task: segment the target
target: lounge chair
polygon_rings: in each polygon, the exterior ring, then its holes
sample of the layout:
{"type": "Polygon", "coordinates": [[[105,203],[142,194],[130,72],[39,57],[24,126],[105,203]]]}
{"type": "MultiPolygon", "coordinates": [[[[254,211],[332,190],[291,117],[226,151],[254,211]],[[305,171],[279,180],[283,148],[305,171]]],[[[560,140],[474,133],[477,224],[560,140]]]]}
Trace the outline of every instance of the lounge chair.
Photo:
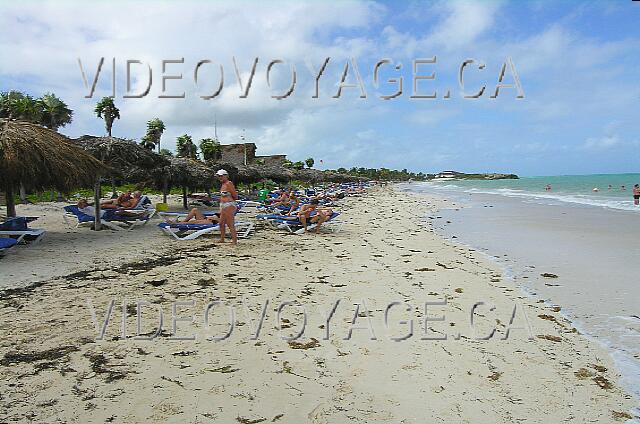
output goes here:
{"type": "MultiPolygon", "coordinates": [[[[267,223],[276,228],[281,229],[285,229],[290,232],[296,234],[300,234],[305,233],[304,226],[297,216],[286,216],[275,214],[269,214],[267,215],[257,215],[256,217],[260,219],[264,219],[267,223]]],[[[330,228],[334,232],[338,232],[342,227],[341,223],[338,226],[334,220],[341,214],[334,211],[327,221],[322,223],[322,227],[330,228]]],[[[307,231],[316,228],[317,224],[309,222],[307,226],[307,231]]],[[[311,217],[316,216],[313,213],[311,217]]]]}
{"type": "Polygon", "coordinates": [[[27,242],[28,241],[32,244],[38,243],[46,233],[46,231],[42,229],[34,229],[28,227],[28,223],[38,219],[37,217],[13,217],[0,224],[0,236],[8,236],[15,239],[17,243],[27,242]]]}
{"type": "Polygon", "coordinates": [[[18,240],[11,238],[0,238],[0,256],[4,256],[7,253],[14,247],[18,244],[18,240]]]}
{"type": "MultiPolygon", "coordinates": [[[[195,239],[203,235],[221,230],[218,224],[175,223],[167,222],[163,222],[157,225],[167,234],[170,235],[176,239],[182,241],[195,239]]],[[[239,238],[247,238],[254,228],[254,224],[250,222],[236,221],[235,224],[236,230],[239,238]]]]}
{"type": "MultiPolygon", "coordinates": [[[[168,222],[172,222],[178,219],[186,217],[190,213],[187,211],[175,211],[171,212],[167,211],[165,212],[159,212],[158,215],[163,218],[168,222]]],[[[204,211],[201,213],[205,216],[211,216],[215,215],[219,216],[219,212],[209,211],[204,211]]],[[[242,208],[245,206],[240,200],[237,204],[237,208],[235,213],[236,215],[242,211],[242,208]]]]}
{"type": "Polygon", "coordinates": [[[132,213],[143,211],[147,211],[149,219],[155,215],[156,211],[151,201],[147,195],[141,195],[140,199],[134,208],[123,210],[126,212],[134,212],[132,213]]]}
{"type": "MultiPolygon", "coordinates": [[[[142,226],[147,224],[151,216],[151,212],[147,212],[144,208],[139,210],[128,210],[128,212],[139,212],[139,216],[123,216],[114,211],[110,210],[101,218],[101,223],[106,227],[113,230],[121,230],[126,229],[131,230],[137,227],[142,226]]],[[[69,228],[77,228],[81,226],[90,226],[95,222],[95,217],[84,213],[80,211],[77,205],[69,205],[64,207],[64,212],[63,219],[69,228]],[[72,226],[72,219],[76,219],[76,225],[72,226]]]]}

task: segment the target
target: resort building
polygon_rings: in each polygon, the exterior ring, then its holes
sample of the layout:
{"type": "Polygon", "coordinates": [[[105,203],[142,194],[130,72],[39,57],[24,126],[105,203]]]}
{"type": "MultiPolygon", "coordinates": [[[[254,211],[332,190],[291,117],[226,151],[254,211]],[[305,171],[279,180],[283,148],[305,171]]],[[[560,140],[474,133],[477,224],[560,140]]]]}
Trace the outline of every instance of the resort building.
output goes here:
{"type": "Polygon", "coordinates": [[[436,175],[434,179],[445,179],[449,180],[450,179],[454,179],[461,174],[462,173],[460,173],[456,171],[443,171],[436,175]]]}
{"type": "Polygon", "coordinates": [[[253,164],[276,165],[282,165],[286,160],[286,155],[272,155],[256,156],[257,146],[253,143],[239,143],[235,144],[221,145],[221,162],[230,163],[234,165],[248,165],[253,164]]]}
{"type": "Polygon", "coordinates": [[[262,156],[255,156],[255,163],[260,164],[274,166],[280,166],[284,164],[287,159],[286,155],[266,155],[262,156]]]}

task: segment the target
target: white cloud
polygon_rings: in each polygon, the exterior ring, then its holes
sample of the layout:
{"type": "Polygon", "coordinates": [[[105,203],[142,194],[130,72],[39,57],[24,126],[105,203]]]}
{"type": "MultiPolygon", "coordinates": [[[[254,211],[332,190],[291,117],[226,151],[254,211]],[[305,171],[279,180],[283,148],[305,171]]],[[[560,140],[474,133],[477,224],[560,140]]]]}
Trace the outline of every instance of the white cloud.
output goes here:
{"type": "MultiPolygon", "coordinates": [[[[0,3],[0,72],[1,90],[16,88],[38,95],[52,90],[76,111],[73,124],[62,130],[69,135],[104,134],[103,124],[92,114],[96,99],[83,99],[85,92],[76,60],[80,56],[92,72],[99,57],[117,57],[118,102],[123,118],[115,123],[114,135],[135,138],[143,135],[146,120],[159,116],[167,125],[162,146],[174,147],[176,136],[187,132],[197,139],[212,135],[215,114],[222,142],[236,142],[245,128],[247,139],[257,143],[261,153],[286,153],[297,160],[310,156],[324,160],[326,166],[380,166],[421,169],[474,167],[480,159],[488,164],[519,163],[525,155],[569,154],[573,151],[620,151],[635,145],[626,141],[635,124],[640,88],[628,70],[637,68],[635,53],[640,47],[640,38],[631,34],[620,39],[603,31],[593,35],[574,25],[575,17],[552,16],[546,3],[533,12],[542,21],[509,19],[509,9],[498,2],[431,2],[385,6],[372,2],[260,2],[245,3],[192,1],[170,2],[83,2],[47,1],[0,3]],[[387,57],[403,63],[405,97],[411,92],[410,59],[438,56],[436,87],[439,93],[450,87],[455,98],[459,63],[470,55],[487,63],[486,71],[469,74],[469,85],[487,83],[487,92],[492,91],[501,62],[510,55],[516,65],[527,97],[523,101],[509,101],[513,91],[505,90],[504,99],[413,101],[403,98],[386,102],[376,99],[376,90],[370,85],[371,71],[368,62],[387,57]],[[271,100],[264,73],[269,59],[281,58],[297,65],[298,81],[293,97],[282,101],[271,100]],[[206,58],[224,64],[225,87],[219,99],[201,101],[191,79],[197,60],[206,58]],[[153,65],[154,85],[147,99],[122,99],[125,59],[140,59],[153,65]],[[357,90],[347,90],[344,100],[331,99],[346,58],[357,57],[370,99],[360,101],[357,90]],[[185,57],[185,65],[171,67],[182,72],[185,80],[170,85],[186,92],[187,99],[159,99],[161,59],[185,57]],[[261,57],[249,99],[241,99],[231,59],[236,55],[246,80],[249,65],[255,56],[261,57]],[[325,57],[333,58],[320,83],[321,99],[311,99],[314,85],[308,62],[316,69],[325,57]],[[589,134],[617,134],[599,139],[589,134]]],[[[275,78],[278,89],[286,86],[288,74],[282,72],[275,78]]],[[[579,12],[598,21],[597,7],[579,12]]],[[[106,95],[109,77],[106,73],[98,96],[106,95]]],[[[135,88],[143,81],[134,79],[135,88]]]]}
{"type": "Polygon", "coordinates": [[[619,148],[630,147],[635,148],[640,146],[640,140],[629,140],[623,139],[617,135],[606,135],[608,136],[596,137],[591,137],[586,140],[581,147],[585,150],[594,151],[605,151],[619,148]]]}

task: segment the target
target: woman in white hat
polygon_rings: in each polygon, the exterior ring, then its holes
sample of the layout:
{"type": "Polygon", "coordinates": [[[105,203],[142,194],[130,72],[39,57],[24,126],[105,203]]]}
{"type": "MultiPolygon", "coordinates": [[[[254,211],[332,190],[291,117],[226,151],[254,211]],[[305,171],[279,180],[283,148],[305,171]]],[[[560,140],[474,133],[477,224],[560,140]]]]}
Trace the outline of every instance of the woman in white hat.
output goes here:
{"type": "Polygon", "coordinates": [[[237,234],[235,226],[235,214],[237,209],[236,200],[238,200],[238,194],[234,184],[229,179],[228,171],[221,169],[216,172],[217,177],[221,183],[221,187],[220,191],[221,195],[220,200],[220,221],[219,221],[221,237],[220,242],[224,244],[225,238],[225,226],[228,227],[232,238],[232,244],[237,244],[237,234]]]}

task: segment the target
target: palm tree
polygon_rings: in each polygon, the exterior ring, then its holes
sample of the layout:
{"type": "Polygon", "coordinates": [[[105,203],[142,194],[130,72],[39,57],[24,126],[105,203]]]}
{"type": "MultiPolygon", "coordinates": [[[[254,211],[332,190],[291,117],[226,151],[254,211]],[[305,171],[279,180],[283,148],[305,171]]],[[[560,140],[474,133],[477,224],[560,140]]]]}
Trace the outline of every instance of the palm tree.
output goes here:
{"type": "Polygon", "coordinates": [[[55,130],[72,122],[73,111],[60,99],[52,93],[47,93],[38,100],[42,109],[41,123],[48,128],[55,130]]]}
{"type": "Polygon", "coordinates": [[[37,100],[30,96],[17,91],[9,91],[0,94],[0,118],[5,118],[22,120],[34,123],[39,123],[42,116],[42,110],[41,106],[37,100]]]}
{"type": "Polygon", "coordinates": [[[205,138],[200,140],[199,146],[203,157],[203,160],[208,161],[210,160],[213,161],[220,159],[222,151],[220,144],[216,139],[209,138],[205,138]]]}
{"type": "Polygon", "coordinates": [[[98,118],[103,118],[105,121],[105,125],[109,138],[112,134],[112,126],[115,119],[120,119],[120,113],[119,109],[115,106],[113,97],[103,97],[96,106],[94,111],[98,118]]]}
{"type": "Polygon", "coordinates": [[[158,118],[155,118],[147,122],[147,132],[143,138],[142,137],[141,143],[146,149],[153,150],[157,145],[158,149],[158,152],[160,152],[160,140],[165,128],[163,121],[158,118]]]}
{"type": "Polygon", "coordinates": [[[312,168],[315,162],[313,158],[310,157],[305,160],[305,163],[308,169],[312,168]]]}
{"type": "Polygon", "coordinates": [[[185,134],[177,137],[177,143],[176,156],[185,158],[198,159],[197,146],[193,142],[191,136],[185,134]]]}

